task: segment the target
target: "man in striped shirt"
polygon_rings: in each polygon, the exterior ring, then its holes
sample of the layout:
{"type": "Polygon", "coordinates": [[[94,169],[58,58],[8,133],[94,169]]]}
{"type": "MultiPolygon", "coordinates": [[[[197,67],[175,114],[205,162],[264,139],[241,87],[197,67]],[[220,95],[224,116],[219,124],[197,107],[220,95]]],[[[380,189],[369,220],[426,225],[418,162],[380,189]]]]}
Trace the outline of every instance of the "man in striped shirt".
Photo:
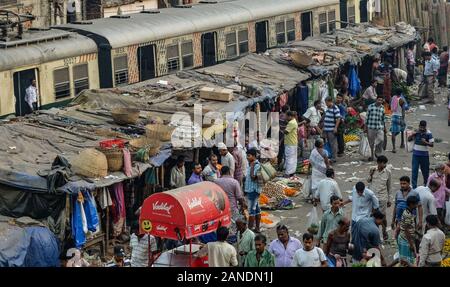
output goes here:
{"type": "Polygon", "coordinates": [[[419,129],[413,133],[408,137],[408,141],[414,141],[413,153],[412,160],[412,185],[413,189],[417,188],[417,183],[419,166],[423,176],[424,184],[425,186],[427,182],[429,175],[429,165],[430,165],[428,148],[434,146],[434,139],[431,132],[427,128],[427,121],[420,121],[419,125],[419,129]]]}
{"type": "Polygon", "coordinates": [[[331,148],[332,152],[331,158],[332,162],[336,162],[337,148],[337,139],[338,129],[341,122],[341,116],[339,108],[333,103],[333,99],[331,97],[327,97],[325,100],[327,107],[324,117],[324,125],[323,132],[324,130],[324,135],[327,141],[331,148]]]}
{"type": "Polygon", "coordinates": [[[367,114],[365,130],[366,134],[367,133],[369,144],[371,151],[371,156],[368,161],[374,161],[374,156],[377,157],[383,152],[384,134],[386,133],[385,120],[385,113],[383,103],[385,98],[381,95],[378,95],[376,102],[372,104],[368,107],[367,114]]]}

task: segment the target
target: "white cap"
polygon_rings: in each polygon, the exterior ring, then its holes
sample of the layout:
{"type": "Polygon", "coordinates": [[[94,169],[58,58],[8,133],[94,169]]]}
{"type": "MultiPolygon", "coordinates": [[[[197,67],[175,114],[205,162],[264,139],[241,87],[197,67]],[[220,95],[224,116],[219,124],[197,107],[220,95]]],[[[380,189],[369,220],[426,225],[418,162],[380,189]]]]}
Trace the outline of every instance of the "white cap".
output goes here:
{"type": "Polygon", "coordinates": [[[227,149],[227,146],[222,142],[218,144],[218,149],[221,150],[227,149]]]}

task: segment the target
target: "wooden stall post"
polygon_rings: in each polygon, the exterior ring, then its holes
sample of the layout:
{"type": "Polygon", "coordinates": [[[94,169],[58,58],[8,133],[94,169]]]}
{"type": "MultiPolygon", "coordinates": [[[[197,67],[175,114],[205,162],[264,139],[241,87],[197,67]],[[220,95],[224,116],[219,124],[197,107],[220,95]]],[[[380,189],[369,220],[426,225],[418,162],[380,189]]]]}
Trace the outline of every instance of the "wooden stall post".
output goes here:
{"type": "Polygon", "coordinates": [[[163,189],[164,187],[164,182],[165,184],[164,176],[164,172],[165,170],[164,163],[161,167],[161,185],[163,189]]]}
{"type": "Polygon", "coordinates": [[[194,162],[197,162],[198,164],[199,160],[199,156],[200,150],[199,148],[195,148],[194,153],[194,162]]]}

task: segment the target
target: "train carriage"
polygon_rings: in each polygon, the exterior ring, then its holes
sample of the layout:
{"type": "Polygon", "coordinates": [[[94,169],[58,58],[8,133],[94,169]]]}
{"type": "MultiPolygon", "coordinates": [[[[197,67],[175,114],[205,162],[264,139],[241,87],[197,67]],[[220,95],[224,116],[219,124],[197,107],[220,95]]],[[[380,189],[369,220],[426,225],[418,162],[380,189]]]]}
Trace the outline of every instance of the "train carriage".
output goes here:
{"type": "Polygon", "coordinates": [[[32,78],[36,80],[39,91],[38,105],[45,108],[65,101],[76,95],[80,91],[84,89],[98,87],[97,47],[94,41],[80,35],[59,30],[50,29],[42,31],[29,31],[19,40],[14,40],[0,43],[0,115],[14,114],[23,116],[28,110],[25,100],[25,90],[31,83],[32,78]]]}
{"type": "Polygon", "coordinates": [[[328,32],[341,27],[341,18],[349,22],[360,22],[360,0],[218,0],[205,2],[196,5],[145,11],[138,13],[123,15],[56,26],[45,31],[28,31],[23,40],[0,41],[0,117],[9,114],[23,115],[27,111],[24,99],[25,89],[29,86],[31,78],[36,78],[40,94],[39,105],[44,108],[53,105],[60,105],[68,101],[85,88],[107,88],[130,84],[169,74],[182,70],[208,66],[236,58],[251,52],[263,52],[268,49],[291,41],[304,39],[310,36],[328,32]]]}
{"type": "MultiPolygon", "coordinates": [[[[100,87],[105,88],[135,83],[181,70],[211,65],[243,55],[249,52],[263,52],[267,49],[291,41],[304,39],[309,36],[327,32],[340,27],[340,4],[338,0],[316,0],[310,1],[288,0],[238,0],[234,1],[209,1],[208,4],[203,4],[149,11],[77,23],[63,25],[55,28],[75,31],[95,40],[99,47],[100,87]]],[[[346,5],[352,9],[358,1],[350,0],[346,5]]]]}

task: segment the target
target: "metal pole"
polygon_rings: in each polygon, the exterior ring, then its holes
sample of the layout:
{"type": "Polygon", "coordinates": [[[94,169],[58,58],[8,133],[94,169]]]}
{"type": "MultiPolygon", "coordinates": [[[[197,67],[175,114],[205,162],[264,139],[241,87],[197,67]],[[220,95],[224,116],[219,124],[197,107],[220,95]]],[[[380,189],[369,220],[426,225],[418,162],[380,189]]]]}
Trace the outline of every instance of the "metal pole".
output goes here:
{"type": "Polygon", "coordinates": [[[151,246],[151,238],[150,234],[147,233],[148,239],[148,267],[151,267],[153,263],[152,259],[153,257],[151,246]]]}

